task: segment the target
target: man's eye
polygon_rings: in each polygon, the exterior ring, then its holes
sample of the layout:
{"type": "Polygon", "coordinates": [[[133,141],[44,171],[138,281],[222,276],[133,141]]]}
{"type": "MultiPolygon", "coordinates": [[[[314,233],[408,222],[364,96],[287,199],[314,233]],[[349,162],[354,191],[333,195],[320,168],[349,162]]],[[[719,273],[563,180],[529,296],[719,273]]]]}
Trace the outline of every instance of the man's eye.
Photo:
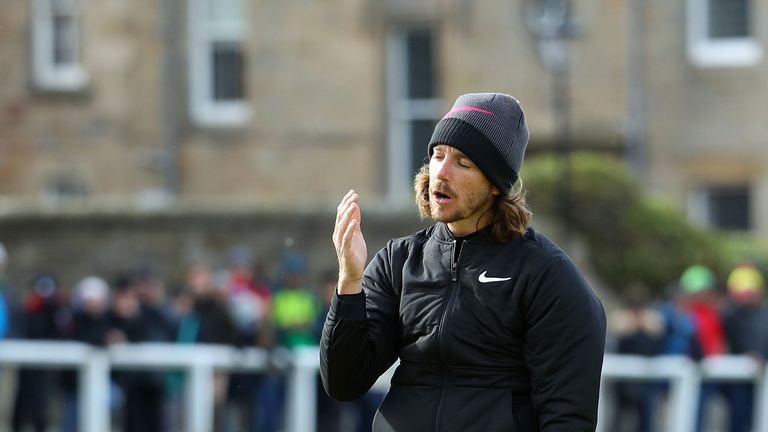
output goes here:
{"type": "Polygon", "coordinates": [[[471,166],[472,166],[470,162],[462,159],[463,160],[459,160],[459,165],[465,168],[471,168],[471,166]]]}

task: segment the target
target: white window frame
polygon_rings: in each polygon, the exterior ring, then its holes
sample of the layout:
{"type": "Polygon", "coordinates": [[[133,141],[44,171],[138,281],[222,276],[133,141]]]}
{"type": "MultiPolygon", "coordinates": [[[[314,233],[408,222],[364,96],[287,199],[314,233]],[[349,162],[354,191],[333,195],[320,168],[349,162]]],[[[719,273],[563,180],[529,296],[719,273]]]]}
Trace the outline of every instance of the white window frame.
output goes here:
{"type": "MultiPolygon", "coordinates": [[[[195,124],[212,127],[235,127],[244,125],[251,118],[251,108],[246,99],[223,101],[214,100],[212,92],[212,51],[214,42],[234,42],[244,45],[247,35],[247,21],[244,14],[242,20],[217,26],[209,22],[207,11],[209,2],[214,0],[189,0],[188,11],[188,30],[190,73],[189,80],[190,114],[195,124]]],[[[242,0],[244,9],[249,2],[242,0]]]]}
{"type": "Polygon", "coordinates": [[[88,81],[88,76],[82,64],[80,4],[79,0],[32,0],[32,67],[33,81],[36,87],[43,90],[58,91],[78,91],[83,89],[88,81]],[[78,29],[77,34],[72,43],[76,45],[72,48],[78,53],[77,61],[64,64],[56,64],[54,57],[54,26],[53,22],[54,12],[54,1],[58,7],[69,9],[69,13],[75,17],[78,29]]]}
{"type": "MultiPolygon", "coordinates": [[[[412,190],[412,178],[409,178],[409,171],[413,165],[411,144],[410,122],[417,120],[439,120],[441,115],[439,98],[409,99],[407,93],[408,89],[406,63],[407,54],[406,39],[407,33],[415,28],[411,26],[398,26],[392,28],[387,36],[387,83],[388,115],[388,160],[387,181],[389,198],[393,203],[404,202],[411,202],[412,190]]],[[[427,143],[424,143],[425,149],[425,157],[427,143]]]]}
{"type": "Polygon", "coordinates": [[[687,50],[689,61],[694,65],[700,67],[744,67],[756,65],[762,58],[762,47],[754,37],[743,37],[713,38],[709,36],[709,0],[687,0],[687,50]]]}

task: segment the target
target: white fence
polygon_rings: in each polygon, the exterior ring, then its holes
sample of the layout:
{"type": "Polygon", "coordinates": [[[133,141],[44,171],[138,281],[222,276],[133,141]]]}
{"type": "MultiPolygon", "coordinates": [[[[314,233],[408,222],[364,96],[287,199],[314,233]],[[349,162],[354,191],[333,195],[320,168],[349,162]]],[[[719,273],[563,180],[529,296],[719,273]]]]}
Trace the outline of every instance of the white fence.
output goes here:
{"type": "MultiPolygon", "coordinates": [[[[682,356],[668,356],[648,357],[607,354],[604,359],[601,394],[605,394],[606,382],[618,380],[666,380],[670,383],[664,431],[674,432],[694,432],[696,425],[696,415],[701,384],[703,380],[753,382],[755,385],[754,432],[768,432],[768,384],[768,371],[752,357],[726,355],[709,357],[698,363],[682,356]]],[[[598,432],[605,431],[605,398],[600,399],[598,432]]]]}
{"type": "MultiPolygon", "coordinates": [[[[108,390],[110,369],[173,369],[186,371],[185,407],[187,432],[211,432],[213,428],[213,371],[220,370],[261,372],[274,368],[284,371],[288,378],[288,389],[286,397],[286,432],[310,432],[315,430],[316,416],[316,376],[319,364],[318,351],[315,347],[295,350],[288,356],[276,356],[257,348],[239,349],[216,345],[186,345],[149,343],[118,345],[105,350],[74,342],[1,341],[0,346],[0,364],[58,368],[68,367],[79,370],[80,394],[80,428],[82,432],[101,432],[109,430],[108,390]]],[[[701,380],[736,381],[750,381],[756,383],[755,431],[768,432],[768,371],[751,358],[740,356],[721,356],[708,358],[699,364],[680,356],[645,357],[605,355],[602,386],[614,380],[669,380],[670,385],[664,430],[679,432],[693,432],[701,380]]],[[[605,431],[605,403],[601,398],[598,431],[605,431]]]]}
{"type": "Polygon", "coordinates": [[[270,356],[266,350],[253,348],[241,349],[217,345],[191,345],[148,343],[117,345],[105,350],[76,342],[1,341],[0,346],[0,364],[58,368],[73,368],[78,370],[80,387],[79,422],[81,432],[102,432],[110,430],[109,407],[109,369],[164,369],[181,370],[186,373],[185,406],[187,432],[211,432],[213,428],[213,371],[220,370],[261,372],[272,368],[283,369],[288,377],[286,432],[302,432],[314,430],[316,415],[315,379],[318,367],[318,349],[299,349],[290,356],[270,356]]]}

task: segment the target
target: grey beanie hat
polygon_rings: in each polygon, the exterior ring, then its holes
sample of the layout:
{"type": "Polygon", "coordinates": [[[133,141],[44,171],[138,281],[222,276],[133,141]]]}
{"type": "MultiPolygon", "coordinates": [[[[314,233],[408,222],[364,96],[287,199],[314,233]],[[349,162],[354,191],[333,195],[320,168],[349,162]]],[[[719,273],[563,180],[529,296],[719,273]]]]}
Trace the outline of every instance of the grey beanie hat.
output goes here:
{"type": "Polygon", "coordinates": [[[465,154],[475,163],[491,182],[505,194],[509,194],[518,177],[529,136],[523,111],[518,101],[510,95],[498,93],[472,93],[459,96],[452,108],[436,125],[428,146],[428,154],[431,158],[435,144],[446,144],[456,148],[465,154]]]}

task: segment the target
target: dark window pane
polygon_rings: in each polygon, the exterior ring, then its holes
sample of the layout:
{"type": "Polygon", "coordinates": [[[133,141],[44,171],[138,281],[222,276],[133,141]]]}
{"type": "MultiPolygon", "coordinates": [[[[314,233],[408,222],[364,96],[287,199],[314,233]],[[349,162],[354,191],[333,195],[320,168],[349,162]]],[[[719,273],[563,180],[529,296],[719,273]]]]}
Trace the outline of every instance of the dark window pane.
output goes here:
{"type": "Polygon", "coordinates": [[[434,69],[434,60],[433,39],[431,31],[427,30],[411,30],[407,32],[406,41],[406,53],[408,85],[407,94],[409,99],[433,98],[435,94],[434,69]]]}
{"type": "Polygon", "coordinates": [[[224,101],[239,100],[243,98],[243,80],[242,51],[239,43],[229,42],[215,42],[213,45],[213,60],[212,64],[213,70],[213,99],[217,101],[224,101]]]}
{"type": "Polygon", "coordinates": [[[726,230],[748,230],[752,227],[750,214],[751,210],[749,188],[742,186],[734,187],[714,187],[709,189],[709,217],[711,224],[715,227],[726,230]]]}
{"type": "Polygon", "coordinates": [[[53,61],[55,65],[63,65],[77,63],[78,59],[77,46],[77,22],[74,16],[66,15],[55,15],[52,20],[53,30],[52,34],[53,40],[53,61]]]}
{"type": "Polygon", "coordinates": [[[426,161],[428,144],[432,134],[436,121],[432,120],[415,120],[410,122],[410,130],[412,161],[412,177],[417,172],[426,161]]]}
{"type": "Polygon", "coordinates": [[[749,22],[749,0],[709,0],[709,34],[711,38],[746,37],[750,35],[749,22]]]}

